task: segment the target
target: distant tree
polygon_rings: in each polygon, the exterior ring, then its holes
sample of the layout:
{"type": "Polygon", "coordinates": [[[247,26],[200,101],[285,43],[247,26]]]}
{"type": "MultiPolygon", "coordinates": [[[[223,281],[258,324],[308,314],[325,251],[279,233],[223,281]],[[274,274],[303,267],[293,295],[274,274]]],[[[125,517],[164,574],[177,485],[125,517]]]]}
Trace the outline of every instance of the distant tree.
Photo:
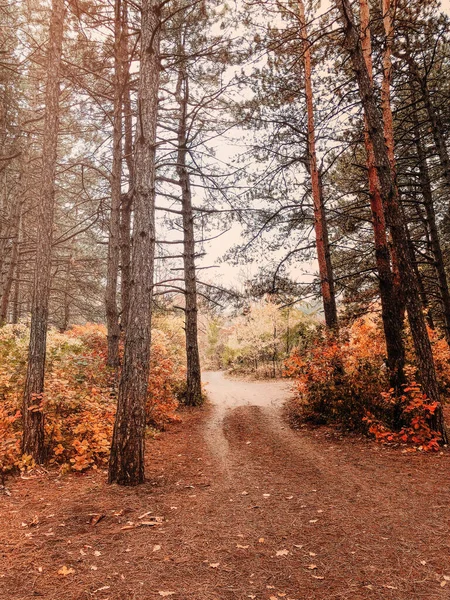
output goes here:
{"type": "Polygon", "coordinates": [[[44,385],[47,331],[51,273],[52,238],[54,217],[55,175],[57,155],[60,83],[60,72],[64,26],[65,6],[64,0],[53,0],[49,32],[47,56],[44,128],[42,163],[42,178],[38,220],[33,292],[31,311],[31,323],[28,365],[23,400],[23,452],[32,456],[36,462],[41,463],[45,459],[44,432],[44,413],[42,407],[44,385]]]}

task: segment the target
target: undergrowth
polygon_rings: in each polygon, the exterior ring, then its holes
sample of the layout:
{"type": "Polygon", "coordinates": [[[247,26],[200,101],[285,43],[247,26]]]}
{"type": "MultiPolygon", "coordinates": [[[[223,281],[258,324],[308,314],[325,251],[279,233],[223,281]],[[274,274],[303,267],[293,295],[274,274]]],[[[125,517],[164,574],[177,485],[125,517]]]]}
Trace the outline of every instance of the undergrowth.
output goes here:
{"type": "MultiPolygon", "coordinates": [[[[320,333],[308,349],[298,353],[294,352],[286,362],[284,375],[295,379],[296,394],[289,407],[289,415],[294,424],[307,423],[336,425],[343,429],[371,436],[381,443],[404,444],[425,450],[438,450],[441,439],[439,434],[433,430],[431,424],[438,404],[431,402],[423,393],[418,382],[410,342],[407,338],[407,364],[405,370],[408,382],[399,399],[389,387],[384,336],[378,319],[372,315],[359,318],[349,327],[340,332],[339,339],[320,333]]],[[[448,396],[450,380],[450,353],[446,341],[439,338],[437,332],[430,332],[442,398],[448,396]]]]}
{"type": "MultiPolygon", "coordinates": [[[[48,334],[45,392],[40,404],[45,414],[46,455],[48,464],[56,466],[63,472],[80,471],[105,465],[108,460],[116,406],[116,388],[111,371],[106,367],[106,332],[103,326],[88,324],[83,326],[77,326],[62,334],[52,329],[48,334]]],[[[21,410],[29,336],[29,329],[24,325],[8,325],[0,329],[0,477],[14,470],[25,470],[34,466],[31,457],[21,454],[22,417],[21,410]]],[[[153,330],[152,335],[152,358],[147,405],[147,423],[149,427],[163,429],[167,422],[177,418],[175,413],[178,403],[176,393],[184,378],[184,366],[177,345],[172,343],[170,331],[153,330]]]]}

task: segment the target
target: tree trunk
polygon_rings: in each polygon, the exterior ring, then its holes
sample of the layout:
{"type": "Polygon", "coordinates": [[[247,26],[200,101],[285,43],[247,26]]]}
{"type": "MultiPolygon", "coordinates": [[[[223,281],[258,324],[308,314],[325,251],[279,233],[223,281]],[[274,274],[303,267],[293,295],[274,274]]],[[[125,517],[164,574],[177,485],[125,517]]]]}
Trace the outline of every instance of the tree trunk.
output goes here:
{"type": "Polygon", "coordinates": [[[307,110],[307,138],[309,171],[311,180],[314,210],[314,222],[316,241],[316,246],[321,286],[321,293],[324,306],[325,320],[327,328],[337,331],[338,323],[334,285],[334,280],[332,267],[327,224],[319,171],[317,165],[313,96],[311,73],[311,57],[310,44],[307,33],[305,11],[303,0],[298,0],[298,6],[299,22],[301,27],[302,53],[304,72],[306,104],[307,110]]]}
{"type": "Polygon", "coordinates": [[[14,207],[13,216],[14,221],[13,226],[14,227],[10,259],[2,291],[0,307],[0,327],[4,325],[7,321],[8,314],[8,310],[12,288],[14,281],[18,263],[19,255],[19,238],[21,223],[21,219],[22,205],[21,201],[16,201],[16,206],[14,207]]]}
{"type": "Polygon", "coordinates": [[[128,172],[128,189],[127,193],[122,195],[120,235],[121,253],[121,328],[122,332],[126,332],[128,321],[130,298],[131,241],[131,225],[133,198],[134,178],[133,150],[132,113],[130,90],[130,68],[131,54],[132,50],[129,46],[127,3],[123,2],[123,38],[126,45],[125,50],[127,60],[124,62],[124,72],[123,79],[124,83],[123,102],[124,144],[124,157],[128,172]]]}
{"type": "Polygon", "coordinates": [[[131,255],[131,226],[132,206],[133,190],[129,189],[128,193],[122,194],[121,205],[120,237],[121,253],[121,311],[120,328],[123,333],[127,331],[130,300],[131,255]]]}
{"type": "Polygon", "coordinates": [[[383,117],[384,131],[387,151],[392,173],[396,175],[396,169],[395,148],[393,119],[391,107],[391,93],[392,63],[391,59],[392,51],[392,46],[394,39],[394,32],[392,12],[395,11],[396,0],[382,0],[383,23],[385,35],[385,44],[382,61],[383,69],[383,75],[381,91],[381,104],[383,117]]]}
{"type": "MultiPolygon", "coordinates": [[[[389,248],[386,230],[386,225],[379,181],[377,172],[373,146],[369,133],[369,128],[367,118],[365,118],[365,143],[369,183],[369,191],[375,246],[375,257],[379,282],[382,320],[386,344],[390,386],[395,390],[397,395],[402,394],[402,386],[405,382],[404,370],[405,354],[402,336],[403,322],[399,317],[398,302],[398,296],[395,290],[394,277],[391,269],[389,248]]],[[[371,50],[370,19],[368,0],[360,0],[360,12],[361,46],[367,71],[371,82],[373,81],[373,72],[371,50]]]]}
{"type": "Polygon", "coordinates": [[[376,102],[373,85],[366,66],[359,35],[349,0],[334,0],[340,12],[344,28],[346,43],[356,75],[360,96],[368,124],[370,136],[376,161],[384,211],[397,253],[402,287],[415,349],[419,378],[424,392],[431,400],[439,403],[431,424],[442,437],[443,442],[447,443],[447,437],[431,345],[429,340],[421,304],[417,280],[411,260],[408,244],[407,235],[394,178],[385,142],[382,116],[376,102]]]}
{"type": "MultiPolygon", "coordinates": [[[[189,406],[197,406],[202,403],[201,370],[198,343],[198,314],[195,257],[194,216],[192,208],[192,199],[190,177],[187,165],[187,114],[189,95],[189,82],[184,63],[179,68],[176,96],[179,107],[178,138],[177,169],[181,190],[183,230],[183,240],[184,248],[183,252],[185,295],[185,333],[187,364],[187,374],[185,403],[189,406]]],[[[184,54],[181,41],[179,50],[179,54],[184,54]]]]}
{"type": "Polygon", "coordinates": [[[117,300],[117,291],[120,254],[120,224],[121,190],[122,152],[122,95],[123,91],[122,20],[121,0],[115,0],[114,41],[114,89],[113,112],[113,155],[111,175],[111,208],[110,212],[106,286],[105,299],[108,344],[107,365],[115,370],[119,365],[120,360],[119,353],[120,332],[119,319],[119,312],[117,300]]]}
{"type": "Polygon", "coordinates": [[[71,247],[69,255],[67,259],[66,267],[65,272],[65,276],[63,296],[63,312],[61,326],[61,331],[64,332],[68,330],[70,323],[70,285],[72,265],[73,257],[72,248],[75,238],[72,238],[71,243],[71,247]]]}
{"type": "Polygon", "coordinates": [[[435,108],[432,101],[426,79],[420,75],[418,68],[416,64],[416,70],[417,78],[421,88],[423,100],[431,125],[432,133],[436,150],[439,156],[442,173],[447,190],[450,194],[450,159],[444,134],[445,128],[438,112],[435,108]]]}
{"type": "MultiPolygon", "coordinates": [[[[21,274],[20,269],[20,251],[19,254],[16,267],[13,296],[12,317],[11,319],[13,324],[18,324],[21,314],[20,305],[21,298],[20,297],[20,278],[21,274]]],[[[20,238],[19,240],[19,249],[20,247],[20,238]]]]}
{"type": "Polygon", "coordinates": [[[23,400],[23,436],[22,449],[24,454],[31,455],[37,463],[42,463],[44,459],[44,414],[42,409],[48,320],[48,309],[51,279],[52,236],[54,214],[55,180],[57,153],[59,105],[60,84],[59,86],[65,11],[65,0],[53,0],[51,16],[47,57],[47,79],[45,95],[45,110],[43,134],[42,178],[37,227],[37,238],[31,316],[31,324],[29,352],[26,379],[23,400]]]}
{"type": "MultiPolygon", "coordinates": [[[[391,105],[392,55],[392,46],[394,39],[393,12],[395,14],[396,4],[397,0],[382,0],[383,25],[385,34],[383,55],[382,59],[383,73],[381,92],[381,105],[383,118],[384,134],[386,143],[386,147],[395,185],[398,190],[397,177],[397,167],[395,155],[394,126],[391,105]]],[[[399,262],[396,251],[395,245],[391,239],[390,249],[392,265],[393,280],[394,292],[396,297],[397,307],[399,314],[398,318],[403,321],[404,305],[401,290],[401,280],[399,262]]],[[[368,14],[368,23],[369,25],[370,19],[368,14]]],[[[368,34],[370,37],[370,30],[368,29],[368,34]]]]}
{"type": "Polygon", "coordinates": [[[420,124],[416,110],[416,98],[412,87],[412,92],[414,103],[413,114],[415,134],[415,143],[418,160],[420,185],[426,214],[426,218],[434,261],[434,265],[438,281],[444,328],[444,333],[448,344],[450,344],[450,294],[438,229],[436,219],[431,184],[425,152],[422,141],[420,128],[420,124]]]}
{"type": "Polygon", "coordinates": [[[125,342],[123,366],[119,386],[118,403],[111,449],[108,482],[124,485],[135,485],[145,482],[144,462],[146,409],[149,374],[151,335],[151,313],[153,286],[155,241],[155,165],[156,133],[160,63],[159,37],[160,33],[160,9],[158,0],[143,0],[142,4],[140,74],[138,93],[138,126],[136,142],[133,245],[131,271],[130,306],[125,342]]]}

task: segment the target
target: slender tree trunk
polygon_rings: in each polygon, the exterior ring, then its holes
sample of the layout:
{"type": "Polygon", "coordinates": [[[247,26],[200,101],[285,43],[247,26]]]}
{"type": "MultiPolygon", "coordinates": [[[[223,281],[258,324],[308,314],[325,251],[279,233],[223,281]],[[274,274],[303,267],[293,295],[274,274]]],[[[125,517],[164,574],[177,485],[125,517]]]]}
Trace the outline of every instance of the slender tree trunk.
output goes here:
{"type": "MultiPolygon", "coordinates": [[[[202,403],[201,370],[198,343],[198,316],[196,278],[195,257],[194,216],[192,208],[192,199],[190,177],[187,165],[187,114],[189,95],[189,83],[184,63],[180,65],[176,95],[179,106],[178,139],[177,171],[181,188],[184,252],[183,253],[185,292],[185,332],[187,363],[187,382],[185,403],[190,406],[197,406],[202,403]]],[[[181,41],[179,54],[183,52],[181,41]]]]}
{"type": "MultiPolygon", "coordinates": [[[[19,253],[18,260],[17,260],[15,276],[13,297],[12,318],[12,323],[16,325],[19,321],[21,315],[20,304],[21,299],[20,296],[20,281],[21,273],[20,266],[21,268],[20,259],[20,250],[19,253]]],[[[20,238],[19,240],[19,251],[20,249],[20,238]]]]}
{"type": "Polygon", "coordinates": [[[15,222],[13,224],[14,229],[13,234],[12,246],[10,255],[10,259],[2,291],[0,306],[0,327],[4,325],[7,321],[8,311],[12,287],[14,282],[19,256],[19,238],[21,223],[22,204],[20,200],[16,205],[13,218],[15,222]]]}
{"type": "Polygon", "coordinates": [[[121,0],[115,0],[114,41],[114,90],[113,113],[113,157],[111,175],[111,205],[109,227],[109,234],[107,268],[107,277],[105,295],[105,300],[108,346],[107,365],[115,369],[119,366],[120,359],[119,354],[120,331],[119,320],[119,312],[117,298],[118,277],[120,257],[120,224],[121,190],[122,152],[122,98],[123,82],[122,71],[123,67],[122,46],[122,17],[121,0]]]}
{"type": "Polygon", "coordinates": [[[61,331],[64,332],[68,330],[70,323],[70,284],[72,267],[73,255],[73,251],[72,247],[75,238],[72,238],[71,243],[71,247],[69,255],[67,261],[65,272],[65,277],[63,297],[63,315],[61,326],[61,331]]]}
{"type": "Polygon", "coordinates": [[[446,340],[450,345],[450,294],[438,229],[436,219],[430,177],[421,135],[420,124],[416,110],[416,96],[412,87],[412,95],[414,102],[413,114],[415,134],[415,143],[418,160],[420,185],[426,214],[427,225],[430,237],[431,249],[434,260],[434,265],[438,281],[444,328],[444,332],[446,340]]]}
{"type": "Polygon", "coordinates": [[[418,67],[415,65],[416,77],[420,85],[423,100],[431,126],[432,133],[436,150],[439,156],[442,173],[445,185],[450,194],[450,158],[444,134],[445,128],[442,122],[441,118],[432,101],[426,78],[420,76],[418,67]]]}
{"type": "MultiPolygon", "coordinates": [[[[403,323],[398,310],[398,295],[396,294],[393,274],[391,268],[389,246],[386,231],[386,225],[379,181],[377,172],[373,145],[369,133],[368,120],[365,116],[365,143],[369,183],[369,191],[375,246],[375,257],[379,282],[382,319],[386,343],[390,385],[398,396],[402,391],[402,386],[405,382],[404,369],[405,357],[404,346],[402,336],[403,323]]],[[[360,0],[361,47],[369,78],[373,83],[373,73],[369,6],[367,0],[360,0]]]]}
{"type": "Polygon", "coordinates": [[[303,0],[298,0],[298,6],[299,22],[301,27],[302,53],[304,72],[305,90],[307,113],[307,136],[309,169],[311,180],[314,209],[314,223],[316,239],[316,246],[321,286],[321,292],[324,308],[326,326],[330,329],[338,331],[338,323],[334,284],[327,223],[323,198],[321,181],[317,164],[313,98],[311,71],[311,58],[310,43],[307,33],[305,11],[303,0]]]}
{"type": "Polygon", "coordinates": [[[394,178],[385,142],[382,115],[377,105],[374,93],[374,87],[367,69],[358,32],[349,0],[334,0],[340,12],[344,28],[346,43],[356,75],[361,100],[367,120],[376,162],[385,216],[392,235],[398,258],[403,292],[416,354],[419,378],[425,393],[431,401],[436,401],[438,406],[431,424],[440,434],[445,444],[447,437],[431,345],[429,340],[421,304],[417,280],[411,260],[408,244],[407,235],[394,178]]]}
{"type": "Polygon", "coordinates": [[[155,167],[156,133],[160,63],[159,37],[160,33],[160,5],[158,0],[142,0],[140,75],[138,94],[138,126],[136,142],[133,245],[131,271],[130,306],[125,342],[123,366],[119,386],[118,403],[111,449],[108,480],[123,485],[135,485],[145,482],[144,462],[146,410],[149,374],[151,335],[151,313],[153,286],[155,241],[155,167]]]}
{"type": "Polygon", "coordinates": [[[433,138],[436,151],[439,157],[444,184],[450,194],[450,158],[444,133],[445,129],[438,111],[433,104],[428,85],[427,76],[421,74],[420,69],[407,47],[405,52],[398,55],[408,64],[411,76],[418,83],[421,92],[421,96],[431,127],[431,131],[433,138]]]}
{"type": "Polygon", "coordinates": [[[128,172],[128,189],[127,193],[122,195],[121,216],[121,228],[120,232],[121,244],[121,328],[124,333],[127,329],[130,298],[131,240],[131,225],[133,198],[134,178],[133,150],[132,113],[130,90],[130,72],[131,50],[129,46],[127,2],[123,2],[123,36],[125,47],[125,54],[127,59],[124,64],[124,73],[123,78],[124,82],[123,103],[124,143],[124,157],[128,172]]]}
{"type": "MultiPolygon", "coordinates": [[[[384,133],[387,151],[395,184],[398,190],[397,177],[397,167],[395,155],[394,126],[391,105],[392,55],[392,46],[394,39],[393,13],[395,13],[396,5],[397,0],[382,0],[383,25],[385,34],[383,55],[382,59],[383,73],[381,92],[381,106],[383,118],[384,133]]],[[[391,240],[390,249],[392,265],[394,292],[396,296],[397,307],[399,312],[399,319],[403,320],[404,304],[401,291],[401,278],[399,270],[400,268],[395,246],[391,240]]],[[[365,1],[368,7],[368,0],[365,1]]]]}
{"type": "Polygon", "coordinates": [[[392,173],[395,175],[397,169],[396,165],[393,118],[391,107],[391,91],[392,69],[392,46],[394,39],[394,32],[392,12],[395,11],[396,0],[382,0],[383,23],[385,35],[385,44],[382,61],[383,67],[383,77],[381,91],[381,104],[383,117],[384,131],[387,151],[392,173]]]}
{"type": "Polygon", "coordinates": [[[131,259],[131,224],[132,208],[133,190],[129,189],[128,193],[122,194],[121,205],[121,221],[120,225],[121,253],[121,316],[120,325],[122,332],[126,332],[128,321],[130,298],[131,259]]]}
{"type": "Polygon", "coordinates": [[[65,6],[64,0],[53,0],[51,16],[47,58],[47,79],[45,97],[45,110],[43,134],[42,183],[38,208],[37,239],[33,289],[30,339],[27,372],[23,400],[23,440],[22,447],[24,454],[31,455],[38,464],[44,461],[44,413],[42,409],[48,320],[48,311],[51,277],[52,236],[54,213],[55,179],[57,152],[60,81],[60,69],[64,26],[65,6]]]}

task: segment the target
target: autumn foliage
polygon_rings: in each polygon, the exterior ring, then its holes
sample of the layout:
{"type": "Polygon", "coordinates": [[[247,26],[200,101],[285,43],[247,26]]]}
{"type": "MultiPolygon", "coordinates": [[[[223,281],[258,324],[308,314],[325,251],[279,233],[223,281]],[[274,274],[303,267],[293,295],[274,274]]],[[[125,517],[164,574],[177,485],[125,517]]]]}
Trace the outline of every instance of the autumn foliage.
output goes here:
{"type": "MultiPolygon", "coordinates": [[[[286,363],[285,375],[294,378],[297,394],[291,405],[291,416],[295,423],[308,422],[315,424],[335,424],[347,430],[368,434],[383,443],[410,444],[425,450],[435,450],[439,447],[440,437],[432,428],[433,416],[438,404],[429,401],[417,382],[412,350],[408,350],[406,372],[409,381],[399,399],[389,387],[384,338],[379,319],[372,314],[358,319],[349,327],[340,332],[339,340],[321,332],[307,351],[300,354],[294,352],[286,363]]],[[[434,351],[439,381],[443,398],[448,394],[450,378],[450,352],[445,341],[434,332],[430,332],[434,351]]]]}
{"type": "MultiPolygon", "coordinates": [[[[46,454],[48,464],[57,466],[63,471],[83,471],[89,468],[97,468],[107,463],[115,414],[116,400],[112,374],[106,366],[106,332],[103,326],[89,324],[82,326],[76,326],[64,334],[53,330],[48,333],[45,397],[37,399],[34,406],[43,406],[45,414],[46,454]]],[[[25,325],[8,325],[0,329],[0,472],[2,476],[9,471],[31,467],[33,463],[31,457],[21,455],[21,404],[25,372],[29,330],[25,325]]],[[[184,367],[178,350],[171,341],[171,331],[153,330],[152,364],[147,405],[148,427],[163,428],[170,419],[176,418],[174,412],[178,404],[176,394],[183,381],[184,367]]]]}

